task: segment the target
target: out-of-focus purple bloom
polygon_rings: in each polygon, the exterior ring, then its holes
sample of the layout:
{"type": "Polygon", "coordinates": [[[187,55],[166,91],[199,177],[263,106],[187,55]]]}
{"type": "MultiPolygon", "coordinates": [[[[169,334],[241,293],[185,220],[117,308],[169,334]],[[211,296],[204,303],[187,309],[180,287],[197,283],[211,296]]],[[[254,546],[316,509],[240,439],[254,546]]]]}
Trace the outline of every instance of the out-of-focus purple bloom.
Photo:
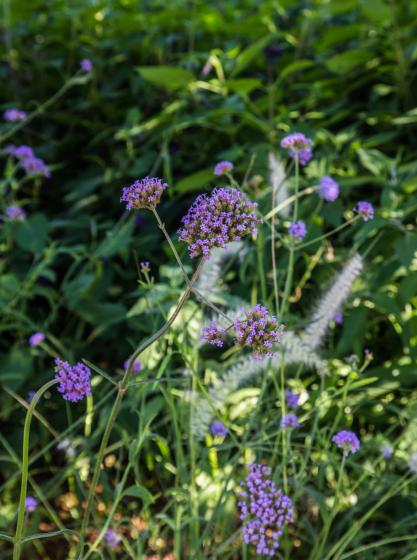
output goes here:
{"type": "Polygon", "coordinates": [[[288,407],[294,410],[298,410],[299,404],[300,395],[296,394],[289,390],[288,389],[285,393],[285,400],[288,407]]]}
{"type": "Polygon", "coordinates": [[[329,202],[333,202],[338,198],[340,190],[337,182],[329,176],[323,176],[320,180],[319,195],[322,199],[329,202]]]}
{"type": "Polygon", "coordinates": [[[241,320],[237,319],[233,322],[236,333],[235,343],[241,347],[249,346],[252,350],[253,356],[256,359],[273,356],[271,350],[273,343],[280,342],[283,335],[284,325],[278,323],[276,317],[270,315],[267,308],[257,303],[250,311],[245,312],[245,318],[241,320]]]}
{"type": "Polygon", "coordinates": [[[93,69],[93,64],[91,60],[86,58],[85,58],[80,61],[80,67],[83,72],[90,73],[93,69]]]}
{"type": "Polygon", "coordinates": [[[14,221],[22,221],[26,219],[26,212],[20,207],[16,205],[10,205],[6,210],[6,215],[9,220],[14,221]]]}
{"type": "Polygon", "coordinates": [[[374,209],[371,203],[370,203],[366,201],[360,201],[357,206],[353,209],[353,211],[360,215],[363,219],[366,222],[373,219],[374,217],[374,209]]]}
{"type": "Polygon", "coordinates": [[[298,419],[296,415],[292,413],[287,413],[282,416],[280,423],[280,425],[282,429],[291,428],[295,428],[299,427],[299,423],[298,419]]]}
{"type": "MultiPolygon", "coordinates": [[[[140,359],[138,357],[133,363],[131,371],[136,373],[141,371],[142,367],[142,364],[140,359]]],[[[128,367],[130,358],[124,361],[123,368],[126,370],[128,367]]]]}
{"type": "Polygon", "coordinates": [[[146,177],[142,179],[135,181],[131,186],[122,188],[121,202],[126,202],[126,209],[128,210],[144,208],[151,209],[155,208],[157,204],[159,204],[163,191],[169,186],[158,178],[146,177]]]}
{"type": "Polygon", "coordinates": [[[365,360],[371,361],[373,358],[373,354],[368,348],[364,349],[364,356],[365,360]]]}
{"type": "Polygon", "coordinates": [[[27,119],[27,113],[21,110],[15,108],[11,108],[6,110],[3,115],[4,120],[9,122],[13,122],[24,121],[27,119]]]}
{"type": "Polygon", "coordinates": [[[343,324],[343,314],[340,310],[336,310],[338,311],[335,311],[333,318],[336,323],[340,325],[343,324]]]}
{"type": "Polygon", "coordinates": [[[225,329],[217,325],[216,321],[212,321],[211,325],[202,328],[201,339],[209,343],[209,344],[221,347],[223,346],[223,340],[222,338],[225,332],[225,329]]]}
{"type": "Polygon", "coordinates": [[[26,157],[20,162],[25,172],[29,175],[38,175],[42,176],[46,178],[51,178],[51,173],[48,167],[42,159],[35,157],[26,157]]]}
{"type": "Polygon", "coordinates": [[[214,421],[210,428],[210,431],[213,437],[221,437],[223,438],[227,436],[228,432],[227,428],[225,427],[223,423],[219,421],[214,421]]]}
{"type": "Polygon", "coordinates": [[[74,403],[80,401],[85,397],[91,395],[91,390],[90,379],[91,373],[90,369],[80,362],[72,366],[66,361],[56,358],[55,361],[55,370],[56,372],[55,379],[59,380],[58,391],[63,394],[64,399],[74,403]]]}
{"type": "Polygon", "coordinates": [[[203,76],[207,76],[210,72],[212,68],[212,64],[210,60],[208,60],[203,67],[201,71],[201,73],[203,76]]]}
{"type": "Polygon", "coordinates": [[[38,504],[38,500],[35,498],[31,496],[27,496],[25,500],[25,510],[30,513],[34,512],[36,509],[38,504]]]}
{"type": "Polygon", "coordinates": [[[17,147],[13,144],[7,144],[4,148],[4,152],[9,155],[13,155],[14,156],[16,152],[17,147]]]}
{"type": "Polygon", "coordinates": [[[360,440],[354,432],[343,430],[333,436],[332,440],[339,448],[343,450],[344,455],[348,455],[350,453],[354,454],[359,450],[360,446],[360,440]]]}
{"type": "Polygon", "coordinates": [[[114,548],[118,545],[121,540],[121,536],[114,530],[112,529],[108,529],[105,533],[105,539],[107,544],[110,548],[114,548]]]}
{"type": "Polygon", "coordinates": [[[218,163],[217,163],[214,169],[214,175],[219,176],[226,174],[233,170],[234,166],[232,162],[228,161],[222,161],[218,163]]]}
{"type": "Polygon", "coordinates": [[[36,394],[36,391],[32,390],[28,392],[28,402],[31,403],[33,399],[36,394]]]}
{"type": "Polygon", "coordinates": [[[30,146],[24,145],[19,146],[15,147],[13,155],[15,155],[18,159],[23,160],[27,159],[28,158],[35,158],[33,150],[30,146]]]}
{"type": "Polygon", "coordinates": [[[312,157],[312,140],[301,133],[295,132],[284,137],[281,141],[281,147],[287,150],[291,158],[295,160],[298,158],[301,165],[305,166],[312,157]]]}
{"type": "Polygon", "coordinates": [[[255,213],[256,204],[252,203],[245,194],[233,188],[215,188],[210,195],[204,194],[198,196],[186,215],[182,219],[183,227],[178,231],[179,239],[187,243],[191,258],[201,255],[208,257],[213,247],[225,247],[228,242],[238,241],[243,237],[250,234],[257,235],[257,226],[261,221],[255,213]]]}
{"type": "Polygon", "coordinates": [[[408,465],[412,473],[417,474],[417,452],[413,452],[410,456],[409,458],[408,465]]]}
{"type": "Polygon", "coordinates": [[[296,222],[291,222],[291,223],[288,230],[290,235],[296,239],[297,240],[302,240],[305,236],[307,232],[306,224],[302,221],[294,221],[296,222]]]}
{"type": "Polygon", "coordinates": [[[383,456],[385,460],[389,460],[392,457],[393,453],[393,447],[389,444],[383,444],[380,449],[383,456]]]}
{"type": "Polygon", "coordinates": [[[257,555],[275,556],[284,527],[288,524],[294,522],[294,513],[292,501],[270,479],[271,471],[269,467],[258,464],[251,464],[249,468],[249,473],[242,483],[242,490],[238,492],[240,499],[238,506],[240,513],[240,518],[244,523],[242,530],[244,542],[249,545],[254,545],[257,555]]]}
{"type": "Polygon", "coordinates": [[[29,338],[29,344],[32,348],[37,346],[42,343],[45,339],[45,334],[42,332],[34,332],[29,338]]]}
{"type": "Polygon", "coordinates": [[[150,272],[150,265],[149,261],[141,261],[140,264],[141,272],[145,274],[150,272]]]}
{"type": "Polygon", "coordinates": [[[264,55],[266,60],[268,64],[273,64],[285,50],[279,45],[275,44],[271,44],[264,48],[264,55]]]}
{"type": "Polygon", "coordinates": [[[354,365],[357,361],[357,356],[354,354],[350,354],[346,359],[347,363],[354,365]]]}

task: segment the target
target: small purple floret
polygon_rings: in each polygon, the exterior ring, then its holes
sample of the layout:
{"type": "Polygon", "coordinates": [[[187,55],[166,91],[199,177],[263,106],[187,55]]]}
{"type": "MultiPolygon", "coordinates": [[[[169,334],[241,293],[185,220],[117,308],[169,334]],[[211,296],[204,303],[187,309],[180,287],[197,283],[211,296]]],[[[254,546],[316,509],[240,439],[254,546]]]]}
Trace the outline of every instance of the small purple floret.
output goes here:
{"type": "Polygon", "coordinates": [[[289,390],[288,389],[285,393],[285,397],[286,403],[288,407],[294,410],[298,410],[299,404],[300,395],[296,394],[289,390]]]}
{"type": "MultiPolygon", "coordinates": [[[[140,359],[138,357],[133,363],[131,371],[136,373],[141,371],[142,367],[142,364],[140,359]]],[[[129,363],[129,359],[128,359],[124,361],[123,368],[126,370],[128,367],[129,363]]]]}
{"type": "Polygon", "coordinates": [[[135,181],[131,186],[122,188],[122,195],[120,201],[126,203],[126,209],[128,210],[144,208],[151,209],[155,208],[160,201],[163,191],[169,186],[159,178],[145,177],[145,178],[135,181]]]}
{"type": "Polygon", "coordinates": [[[104,537],[108,546],[113,549],[114,548],[118,545],[121,540],[121,536],[114,530],[112,529],[108,529],[105,533],[104,537]]]}
{"type": "Polygon", "coordinates": [[[141,272],[145,274],[150,272],[150,265],[149,261],[141,261],[140,264],[141,272]]]}
{"type": "Polygon", "coordinates": [[[360,201],[357,206],[353,210],[362,217],[365,222],[366,222],[373,219],[374,217],[374,209],[371,203],[370,203],[366,201],[360,201]]]}
{"type": "Polygon", "coordinates": [[[392,457],[393,453],[393,447],[389,444],[383,444],[381,447],[381,452],[385,460],[389,460],[392,457]]]}
{"type": "Polygon", "coordinates": [[[66,361],[56,358],[55,361],[55,370],[56,372],[55,379],[59,380],[58,391],[63,394],[64,399],[74,403],[80,401],[85,397],[91,395],[91,390],[90,379],[91,373],[90,369],[80,362],[72,366],[66,361]]]}
{"type": "Polygon", "coordinates": [[[14,221],[24,221],[26,218],[26,212],[20,207],[16,205],[10,205],[6,210],[6,215],[9,220],[14,221]]]}
{"type": "Polygon", "coordinates": [[[296,415],[292,413],[287,413],[282,416],[280,423],[280,425],[282,429],[291,428],[295,428],[299,427],[299,423],[298,419],[296,415]]]}
{"type": "Polygon", "coordinates": [[[228,432],[227,428],[225,427],[223,423],[219,421],[214,421],[210,428],[210,431],[213,437],[221,437],[223,438],[227,436],[228,432]]]}
{"type": "Polygon", "coordinates": [[[217,163],[214,169],[214,175],[219,176],[226,174],[232,171],[234,167],[233,163],[229,161],[222,161],[218,163],[217,163]]]}
{"type": "Polygon", "coordinates": [[[350,453],[354,454],[359,450],[360,446],[360,440],[354,432],[343,430],[333,436],[332,440],[339,448],[343,450],[344,455],[348,455],[350,453]]]}
{"type": "Polygon", "coordinates": [[[307,232],[306,224],[302,221],[294,221],[296,222],[291,222],[291,223],[288,230],[290,235],[296,239],[297,240],[302,240],[305,236],[307,232]]]}
{"type": "Polygon", "coordinates": [[[80,67],[82,71],[86,73],[90,73],[91,72],[93,68],[93,64],[91,60],[86,58],[80,61],[80,67]]]}
{"type": "Polygon", "coordinates": [[[11,109],[6,110],[3,115],[4,120],[9,122],[13,122],[24,121],[27,119],[27,113],[21,110],[15,108],[11,108],[11,109]]]}
{"type": "Polygon", "coordinates": [[[42,159],[35,157],[25,157],[21,160],[21,164],[25,172],[29,175],[38,175],[42,176],[46,178],[51,178],[51,173],[48,167],[42,159]]]}
{"type": "Polygon", "coordinates": [[[30,146],[25,145],[21,145],[14,148],[13,155],[15,155],[18,159],[23,160],[27,158],[35,158],[33,150],[30,146]]]}
{"type": "Polygon", "coordinates": [[[338,311],[335,311],[333,318],[336,323],[340,325],[341,324],[343,324],[343,314],[340,310],[336,310],[338,311]]]}
{"type": "Polygon", "coordinates": [[[30,513],[34,512],[36,509],[38,504],[38,500],[35,498],[31,496],[27,496],[25,500],[25,510],[30,513]]]}
{"type": "Polygon", "coordinates": [[[312,157],[312,140],[301,133],[295,132],[284,137],[281,141],[281,147],[287,150],[291,158],[295,160],[298,158],[301,165],[305,166],[312,157]]]}
{"type": "Polygon", "coordinates": [[[202,328],[201,339],[209,343],[209,344],[221,347],[223,346],[223,340],[222,338],[225,332],[225,329],[217,325],[216,321],[212,321],[211,325],[202,328]]]}
{"type": "Polygon", "coordinates": [[[252,349],[253,357],[259,360],[265,357],[272,357],[271,349],[274,343],[279,343],[283,335],[284,325],[278,323],[276,317],[270,315],[267,308],[257,303],[250,311],[245,312],[245,318],[241,320],[234,320],[234,326],[236,333],[235,343],[241,347],[248,346],[252,349]]]}
{"type": "Polygon", "coordinates": [[[42,343],[45,339],[45,334],[42,332],[34,332],[29,338],[29,344],[32,348],[37,346],[42,343]]]}
{"type": "Polygon", "coordinates": [[[338,198],[340,189],[338,183],[333,179],[329,176],[323,176],[320,180],[319,197],[328,202],[333,202],[338,198]]]}

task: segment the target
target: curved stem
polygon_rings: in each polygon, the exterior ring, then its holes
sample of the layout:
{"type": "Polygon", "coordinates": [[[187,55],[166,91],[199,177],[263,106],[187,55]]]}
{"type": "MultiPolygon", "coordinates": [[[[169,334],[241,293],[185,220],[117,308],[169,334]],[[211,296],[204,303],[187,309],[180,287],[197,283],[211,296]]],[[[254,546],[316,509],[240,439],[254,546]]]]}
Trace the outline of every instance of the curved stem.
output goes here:
{"type": "Polygon", "coordinates": [[[83,552],[85,539],[85,534],[91,514],[96,488],[99,478],[101,466],[111,433],[121,405],[121,403],[126,392],[133,365],[139,355],[161,337],[171,327],[192,291],[192,287],[199,277],[201,273],[205,258],[203,257],[200,261],[197,268],[177,306],[170,318],[166,322],[156,333],[140,344],[129,360],[128,366],[122,379],[119,384],[118,392],[103,435],[97,457],[87,500],[87,504],[81,528],[81,538],[78,549],[78,557],[80,560],[83,556],[83,552]]]}
{"type": "Polygon", "coordinates": [[[22,543],[22,538],[25,512],[25,502],[27,494],[28,471],[29,461],[29,443],[30,427],[33,413],[38,402],[41,397],[49,388],[58,383],[58,380],[53,379],[41,387],[35,394],[26,413],[23,436],[22,461],[22,470],[20,496],[17,522],[14,540],[13,560],[19,560],[20,558],[22,543]]]}

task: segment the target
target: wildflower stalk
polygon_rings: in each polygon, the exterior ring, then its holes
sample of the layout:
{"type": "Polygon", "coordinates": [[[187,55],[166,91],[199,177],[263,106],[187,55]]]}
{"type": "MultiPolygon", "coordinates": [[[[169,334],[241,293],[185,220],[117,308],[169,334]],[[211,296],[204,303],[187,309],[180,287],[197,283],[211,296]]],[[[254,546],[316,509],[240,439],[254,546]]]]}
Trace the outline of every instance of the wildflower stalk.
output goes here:
{"type": "MultiPolygon", "coordinates": [[[[275,305],[275,311],[277,315],[279,312],[278,285],[277,282],[277,273],[276,260],[275,245],[276,241],[275,236],[275,214],[273,214],[271,221],[271,250],[272,266],[273,282],[275,305]]],[[[276,197],[276,191],[277,185],[275,180],[272,186],[272,208],[274,208],[276,197]]]]}
{"type": "MultiPolygon", "coordinates": [[[[284,492],[287,493],[288,492],[287,469],[287,452],[286,429],[283,427],[281,427],[282,443],[282,468],[283,482],[284,492]]],[[[285,367],[284,352],[282,351],[281,363],[280,368],[280,385],[281,383],[280,392],[282,418],[284,418],[286,414],[285,389],[285,367]]]]}
{"type": "Polygon", "coordinates": [[[187,300],[192,290],[193,286],[198,279],[201,273],[205,258],[203,257],[200,261],[191,280],[172,315],[158,331],[142,343],[138,347],[131,357],[123,377],[119,384],[119,389],[102,438],[95,466],[87,500],[87,504],[81,528],[81,537],[78,549],[78,558],[82,560],[86,531],[91,514],[96,487],[99,479],[100,469],[112,430],[120,409],[121,403],[127,390],[129,381],[134,363],[141,353],[163,336],[173,323],[187,300]]]}
{"type": "Polygon", "coordinates": [[[28,471],[29,463],[29,440],[31,421],[36,405],[44,393],[54,385],[58,383],[58,380],[53,379],[42,386],[35,394],[32,399],[26,414],[23,434],[23,438],[21,474],[21,484],[19,504],[18,515],[15,535],[14,540],[13,560],[19,560],[20,558],[22,545],[22,537],[24,524],[25,510],[25,502],[27,494],[28,471]]]}

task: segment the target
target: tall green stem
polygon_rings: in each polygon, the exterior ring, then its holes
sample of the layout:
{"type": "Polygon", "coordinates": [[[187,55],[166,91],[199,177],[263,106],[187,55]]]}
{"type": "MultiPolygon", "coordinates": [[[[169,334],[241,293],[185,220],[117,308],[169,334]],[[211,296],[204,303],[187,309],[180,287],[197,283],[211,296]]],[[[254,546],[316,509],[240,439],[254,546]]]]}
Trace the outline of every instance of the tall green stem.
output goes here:
{"type": "Polygon", "coordinates": [[[95,466],[87,500],[87,504],[81,528],[81,537],[78,549],[78,559],[83,558],[83,553],[86,531],[91,514],[96,488],[99,478],[101,466],[111,433],[113,426],[118,415],[123,398],[127,390],[130,377],[133,365],[139,355],[161,337],[171,327],[192,291],[192,287],[199,277],[201,273],[205,258],[203,257],[200,261],[197,268],[177,306],[170,318],[166,322],[157,332],[142,343],[133,354],[129,361],[128,366],[122,379],[119,384],[119,389],[102,438],[95,466]]]}
{"type": "Polygon", "coordinates": [[[17,523],[14,541],[13,560],[20,560],[22,544],[22,540],[25,512],[25,502],[27,494],[28,471],[29,461],[29,440],[31,420],[36,406],[39,400],[46,391],[54,385],[58,383],[58,380],[53,379],[41,387],[34,396],[27,411],[25,420],[23,436],[22,461],[22,468],[21,485],[17,523]]]}

